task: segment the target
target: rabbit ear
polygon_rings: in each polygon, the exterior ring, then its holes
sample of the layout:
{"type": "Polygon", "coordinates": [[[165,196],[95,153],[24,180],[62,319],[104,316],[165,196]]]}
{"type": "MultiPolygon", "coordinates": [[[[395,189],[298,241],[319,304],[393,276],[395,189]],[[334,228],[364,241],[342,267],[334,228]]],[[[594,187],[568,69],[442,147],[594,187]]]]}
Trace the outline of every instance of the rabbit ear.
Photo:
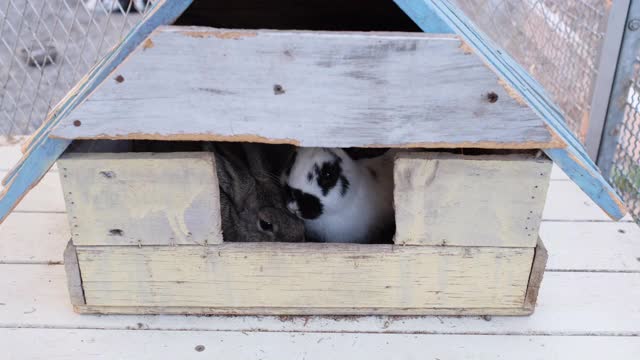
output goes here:
{"type": "Polygon", "coordinates": [[[246,157],[249,170],[252,174],[257,174],[264,173],[266,170],[263,159],[261,146],[258,144],[246,143],[242,143],[242,148],[246,157]]]}
{"type": "Polygon", "coordinates": [[[225,146],[220,146],[216,144],[213,148],[216,155],[216,163],[219,185],[222,190],[237,208],[242,208],[252,190],[253,184],[253,178],[249,172],[243,159],[238,156],[229,148],[225,146]]]}
{"type": "Polygon", "coordinates": [[[344,148],[345,153],[352,159],[355,160],[378,157],[384,155],[390,148],[344,148]]]}

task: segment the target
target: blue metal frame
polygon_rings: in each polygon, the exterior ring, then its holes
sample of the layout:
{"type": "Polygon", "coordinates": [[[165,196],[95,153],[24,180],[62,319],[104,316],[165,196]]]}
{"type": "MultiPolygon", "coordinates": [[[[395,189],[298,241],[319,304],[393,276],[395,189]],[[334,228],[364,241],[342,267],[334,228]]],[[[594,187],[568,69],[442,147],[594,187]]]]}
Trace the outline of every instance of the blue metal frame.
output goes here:
{"type": "Polygon", "coordinates": [[[566,148],[556,149],[546,149],[545,153],[564,170],[567,175],[613,219],[620,219],[627,213],[622,201],[615,191],[608,183],[599,171],[582,146],[567,127],[563,114],[552,101],[542,86],[534,79],[513,59],[503,50],[491,42],[488,36],[479,31],[467,16],[449,1],[445,0],[406,0],[407,7],[424,11],[428,13],[412,12],[407,14],[417,23],[430,18],[434,12],[473,48],[497,74],[520,94],[531,108],[543,118],[550,127],[566,144],[566,148]]]}
{"type": "Polygon", "coordinates": [[[630,22],[634,16],[636,21],[640,22],[640,0],[632,0],[625,23],[630,26],[625,26],[621,47],[616,66],[616,72],[610,97],[608,103],[608,107],[603,131],[598,154],[597,162],[602,171],[606,175],[610,175],[614,157],[618,144],[620,127],[625,118],[625,107],[629,90],[632,85],[633,80],[634,64],[639,64],[638,54],[640,51],[640,28],[635,30],[630,30],[629,27],[631,26],[630,22]]]}

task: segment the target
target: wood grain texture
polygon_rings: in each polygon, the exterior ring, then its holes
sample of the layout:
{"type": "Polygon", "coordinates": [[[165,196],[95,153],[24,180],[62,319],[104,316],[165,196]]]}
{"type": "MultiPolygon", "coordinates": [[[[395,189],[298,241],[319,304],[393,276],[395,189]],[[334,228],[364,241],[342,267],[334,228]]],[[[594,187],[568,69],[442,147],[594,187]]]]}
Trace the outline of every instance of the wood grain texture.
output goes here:
{"type": "Polygon", "coordinates": [[[27,213],[13,212],[0,227],[0,263],[62,263],[63,250],[71,236],[66,213],[27,213]]]}
{"type": "Polygon", "coordinates": [[[522,308],[533,257],[533,248],[478,248],[375,245],[255,243],[239,244],[228,243],[223,245],[163,247],[77,247],[87,305],[130,306],[193,306],[233,308],[386,308],[390,314],[395,309],[418,308],[522,308]]]}
{"type": "Polygon", "coordinates": [[[65,270],[67,277],[67,286],[71,303],[74,306],[86,304],[83,290],[82,281],[76,250],[76,248],[71,240],[69,240],[63,255],[65,270]]]}
{"type": "Polygon", "coordinates": [[[207,152],[188,152],[180,153],[68,153],[59,160],[60,172],[74,245],[137,245],[214,244],[222,242],[219,194],[214,154],[207,152]]]}
{"type": "Polygon", "coordinates": [[[344,147],[352,146],[479,147],[543,148],[560,146],[536,114],[508,94],[498,79],[477,57],[467,54],[455,36],[407,33],[350,33],[230,30],[190,27],[162,27],[150,37],[149,46],[140,48],[113,73],[124,77],[123,83],[108,78],[92,95],[53,130],[52,136],[67,138],[120,138],[206,140],[234,140],[290,143],[305,146],[344,147]],[[500,97],[496,103],[491,103],[486,97],[492,91],[500,97]],[[82,126],[73,126],[74,119],[82,120],[82,126]]]}
{"type": "Polygon", "coordinates": [[[8,359],[41,360],[44,353],[48,360],[66,360],[80,357],[84,360],[125,359],[147,360],[166,359],[195,360],[210,358],[234,360],[245,359],[277,360],[286,359],[324,360],[329,359],[375,360],[424,358],[422,359],[459,359],[492,360],[503,358],[523,360],[564,359],[598,360],[602,359],[635,360],[640,352],[640,341],[635,337],[595,336],[573,336],[455,335],[420,333],[326,333],[300,332],[284,329],[277,332],[262,331],[258,329],[244,332],[232,331],[205,332],[184,330],[176,331],[141,329],[144,331],[89,329],[34,329],[6,328],[0,330],[0,344],[8,359]],[[194,350],[200,344],[202,352],[194,350]]]}
{"type": "Polygon", "coordinates": [[[542,241],[538,239],[534,254],[534,258],[531,269],[524,304],[524,308],[533,311],[535,307],[541,285],[543,278],[548,257],[547,251],[542,241]]]}
{"type": "MultiPolygon", "coordinates": [[[[551,149],[545,150],[546,154],[565,171],[568,176],[575,182],[613,219],[617,220],[622,218],[627,211],[621,199],[599,171],[582,146],[567,127],[562,111],[555,105],[542,86],[505,51],[499,48],[479,30],[475,26],[471,20],[458,7],[448,0],[404,0],[409,4],[424,11],[434,12],[463,39],[476,54],[517,94],[521,97],[523,101],[541,117],[550,128],[553,134],[559,137],[568,146],[557,149],[551,149]]],[[[425,20],[420,16],[420,12],[406,12],[418,25],[425,20]]]]}
{"type": "Polygon", "coordinates": [[[552,163],[547,159],[526,154],[469,156],[444,153],[406,153],[397,155],[394,171],[394,203],[397,232],[394,240],[395,244],[470,246],[526,247],[535,247],[540,220],[542,216],[552,163]]]}
{"type": "Polygon", "coordinates": [[[536,311],[526,318],[494,317],[489,321],[476,316],[453,317],[408,317],[398,318],[382,316],[348,317],[317,317],[313,316],[284,318],[275,317],[193,316],[116,316],[96,316],[75,314],[69,302],[64,267],[60,265],[46,265],[0,264],[0,304],[0,327],[19,326],[24,327],[68,328],[98,328],[117,329],[138,328],[140,322],[145,329],[183,330],[187,329],[217,331],[224,330],[247,331],[262,329],[267,331],[336,332],[421,332],[471,334],[492,334],[601,335],[640,335],[640,302],[629,300],[640,298],[640,273],[545,272],[536,311]]]}
{"type": "Polygon", "coordinates": [[[579,222],[555,221],[553,222],[542,222],[540,229],[540,237],[544,242],[549,254],[547,269],[555,271],[580,271],[635,272],[640,273],[640,235],[640,227],[632,222],[579,222]]]}
{"type": "MultiPolygon", "coordinates": [[[[564,201],[548,201],[543,212],[543,220],[566,221],[602,221],[611,222],[612,220],[588,195],[584,193],[578,185],[572,181],[552,181],[548,191],[548,199],[561,199],[564,201]]],[[[627,214],[621,221],[633,221],[631,215],[627,214]]]]}
{"type": "MultiPolygon", "coordinates": [[[[544,242],[549,254],[547,269],[552,271],[619,272],[640,272],[640,241],[640,228],[634,222],[602,222],[542,221],[540,228],[540,237],[544,242]]],[[[14,212],[0,228],[0,263],[62,263],[62,254],[70,235],[66,214],[36,213],[18,213],[14,212]]],[[[546,201],[565,204],[569,201],[559,197],[546,201]]]]}

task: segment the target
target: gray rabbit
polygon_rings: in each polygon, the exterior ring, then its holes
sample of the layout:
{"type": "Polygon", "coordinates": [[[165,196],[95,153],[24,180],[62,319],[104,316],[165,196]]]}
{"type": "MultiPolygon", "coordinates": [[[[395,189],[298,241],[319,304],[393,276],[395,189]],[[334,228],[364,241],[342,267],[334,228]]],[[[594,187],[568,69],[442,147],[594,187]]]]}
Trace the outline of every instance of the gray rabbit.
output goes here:
{"type": "Polygon", "coordinates": [[[284,190],[279,182],[279,175],[291,150],[289,146],[255,144],[251,143],[205,143],[205,149],[214,152],[220,189],[220,200],[223,236],[225,241],[234,242],[304,242],[304,223],[288,211],[286,207],[284,190]]]}

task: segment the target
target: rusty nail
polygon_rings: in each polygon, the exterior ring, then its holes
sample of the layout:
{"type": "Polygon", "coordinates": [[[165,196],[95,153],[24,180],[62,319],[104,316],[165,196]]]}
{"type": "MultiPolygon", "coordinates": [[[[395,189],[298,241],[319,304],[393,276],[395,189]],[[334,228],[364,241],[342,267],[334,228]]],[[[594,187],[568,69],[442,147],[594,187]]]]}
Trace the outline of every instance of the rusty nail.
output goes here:
{"type": "Polygon", "coordinates": [[[487,94],[487,98],[490,103],[494,103],[498,101],[498,95],[494,92],[490,92],[487,94]]]}
{"type": "Polygon", "coordinates": [[[74,120],[73,123],[74,126],[77,127],[81,126],[81,124],[82,124],[80,120],[74,120]]]}
{"type": "Polygon", "coordinates": [[[115,77],[115,81],[118,83],[122,83],[124,81],[124,77],[122,75],[118,75],[115,77]]]}

